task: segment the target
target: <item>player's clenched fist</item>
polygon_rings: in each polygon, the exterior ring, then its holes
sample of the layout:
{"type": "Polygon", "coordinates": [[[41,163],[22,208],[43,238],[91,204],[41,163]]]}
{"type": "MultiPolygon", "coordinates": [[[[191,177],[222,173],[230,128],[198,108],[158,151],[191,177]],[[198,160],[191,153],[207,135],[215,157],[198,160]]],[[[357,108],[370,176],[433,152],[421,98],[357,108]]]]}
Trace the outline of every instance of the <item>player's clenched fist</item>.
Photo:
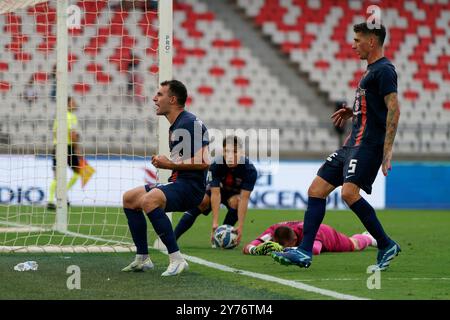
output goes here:
{"type": "Polygon", "coordinates": [[[160,169],[173,169],[173,162],[169,160],[166,156],[160,155],[154,155],[156,156],[152,156],[152,165],[160,169]]]}

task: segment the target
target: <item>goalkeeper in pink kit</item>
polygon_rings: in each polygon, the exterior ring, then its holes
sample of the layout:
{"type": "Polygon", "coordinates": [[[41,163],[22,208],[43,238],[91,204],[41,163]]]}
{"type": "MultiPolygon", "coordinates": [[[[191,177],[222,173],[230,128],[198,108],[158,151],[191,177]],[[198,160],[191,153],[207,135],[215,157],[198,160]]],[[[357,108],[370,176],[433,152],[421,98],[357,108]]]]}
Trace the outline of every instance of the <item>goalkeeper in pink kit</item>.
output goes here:
{"type": "MultiPolygon", "coordinates": [[[[297,247],[303,238],[303,221],[289,221],[274,224],[268,228],[256,239],[245,246],[243,250],[243,254],[260,255],[267,255],[275,251],[283,251],[283,247],[297,247]]],[[[347,252],[364,250],[367,246],[377,246],[376,240],[367,232],[360,234],[356,234],[350,237],[338,232],[333,228],[325,224],[321,224],[317,233],[313,246],[313,254],[317,255],[323,252],[347,252]]]]}

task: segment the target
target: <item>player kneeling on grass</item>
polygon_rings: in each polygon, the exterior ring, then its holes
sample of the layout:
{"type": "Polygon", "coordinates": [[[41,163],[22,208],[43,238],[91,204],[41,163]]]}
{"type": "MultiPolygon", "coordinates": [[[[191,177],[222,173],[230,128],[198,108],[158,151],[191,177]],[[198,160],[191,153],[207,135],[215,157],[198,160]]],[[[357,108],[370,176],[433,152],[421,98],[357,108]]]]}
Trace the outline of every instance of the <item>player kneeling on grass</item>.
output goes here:
{"type": "Polygon", "coordinates": [[[135,260],[121,271],[127,272],[142,271],[153,268],[153,264],[148,255],[147,232],[147,225],[143,211],[147,215],[155,231],[167,249],[170,262],[167,269],[161,276],[174,276],[187,269],[188,265],[181,254],[169,219],[165,212],[174,212],[187,210],[198,205],[202,201],[206,186],[206,177],[209,164],[208,138],[207,129],[197,117],[185,110],[185,104],[187,97],[187,90],[183,83],[177,80],[163,81],[153,100],[156,106],[156,114],[167,118],[170,124],[169,133],[169,141],[170,159],[162,155],[152,156],[152,163],[156,168],[173,170],[168,183],[164,184],[141,186],[127,191],[123,197],[123,205],[132,238],[137,250],[135,260]]]}
{"type": "MultiPolygon", "coordinates": [[[[272,252],[281,252],[286,248],[298,246],[303,238],[303,221],[290,221],[277,223],[268,228],[256,239],[245,246],[243,250],[243,254],[260,255],[268,255],[272,252]]],[[[376,240],[367,232],[360,234],[356,234],[350,237],[338,232],[333,228],[325,224],[321,224],[313,245],[313,254],[318,255],[322,252],[343,252],[360,251],[369,246],[377,247],[376,240]]]]}
{"type": "Polygon", "coordinates": [[[249,159],[244,154],[241,140],[236,136],[228,136],[223,141],[223,152],[224,156],[216,159],[210,167],[211,179],[203,199],[200,205],[184,213],[175,230],[175,235],[177,239],[191,227],[200,214],[208,215],[212,209],[213,215],[213,220],[211,238],[212,243],[214,233],[218,226],[220,203],[224,204],[227,208],[228,212],[223,222],[225,224],[233,226],[238,222],[238,227],[235,229],[238,235],[237,240],[238,244],[241,238],[250,195],[255,185],[257,178],[257,173],[256,169],[249,159]]]}

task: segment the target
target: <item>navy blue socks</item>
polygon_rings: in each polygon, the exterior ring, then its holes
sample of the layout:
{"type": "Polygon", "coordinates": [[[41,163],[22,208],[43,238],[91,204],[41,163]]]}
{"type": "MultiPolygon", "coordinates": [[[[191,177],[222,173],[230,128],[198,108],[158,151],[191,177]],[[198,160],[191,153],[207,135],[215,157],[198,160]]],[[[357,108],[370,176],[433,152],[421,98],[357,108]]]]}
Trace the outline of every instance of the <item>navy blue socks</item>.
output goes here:
{"type": "Polygon", "coordinates": [[[234,226],[238,220],[238,218],[237,209],[229,208],[228,207],[228,211],[224,220],[223,224],[234,226]]]}
{"type": "Polygon", "coordinates": [[[200,209],[196,207],[196,208],[190,210],[184,213],[182,217],[178,223],[174,231],[175,237],[177,239],[188,230],[192,226],[196,219],[201,213],[200,209]]]}
{"type": "Polygon", "coordinates": [[[374,208],[362,197],[352,205],[350,207],[351,210],[356,213],[356,214],[363,224],[368,232],[377,240],[378,248],[383,249],[387,247],[390,242],[390,238],[386,234],[380,222],[377,217],[374,208]]]}
{"type": "Polygon", "coordinates": [[[133,240],[136,246],[137,250],[136,254],[148,254],[147,231],[147,227],[146,220],[142,211],[140,210],[135,210],[124,208],[124,211],[127,218],[130,231],[133,240]]]}
{"type": "Polygon", "coordinates": [[[310,197],[309,196],[307,209],[304,216],[303,237],[302,241],[298,248],[299,248],[312,254],[313,245],[316,235],[323,220],[325,215],[326,205],[326,199],[310,197]]]}
{"type": "Polygon", "coordinates": [[[162,241],[167,248],[169,254],[174,252],[179,251],[178,244],[177,246],[175,235],[172,228],[172,225],[164,210],[161,208],[157,208],[147,214],[152,224],[155,231],[162,241]]]}

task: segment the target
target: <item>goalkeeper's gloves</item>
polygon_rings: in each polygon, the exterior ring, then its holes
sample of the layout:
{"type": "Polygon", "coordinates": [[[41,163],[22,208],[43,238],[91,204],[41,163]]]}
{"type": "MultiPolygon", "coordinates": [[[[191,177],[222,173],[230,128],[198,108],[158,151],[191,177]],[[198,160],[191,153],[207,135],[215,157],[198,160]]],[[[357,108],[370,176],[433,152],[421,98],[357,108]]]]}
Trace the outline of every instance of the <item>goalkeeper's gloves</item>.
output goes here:
{"type": "Polygon", "coordinates": [[[275,242],[271,241],[267,241],[251,249],[250,252],[253,255],[267,255],[274,251],[279,252],[283,251],[283,246],[275,242]]]}

